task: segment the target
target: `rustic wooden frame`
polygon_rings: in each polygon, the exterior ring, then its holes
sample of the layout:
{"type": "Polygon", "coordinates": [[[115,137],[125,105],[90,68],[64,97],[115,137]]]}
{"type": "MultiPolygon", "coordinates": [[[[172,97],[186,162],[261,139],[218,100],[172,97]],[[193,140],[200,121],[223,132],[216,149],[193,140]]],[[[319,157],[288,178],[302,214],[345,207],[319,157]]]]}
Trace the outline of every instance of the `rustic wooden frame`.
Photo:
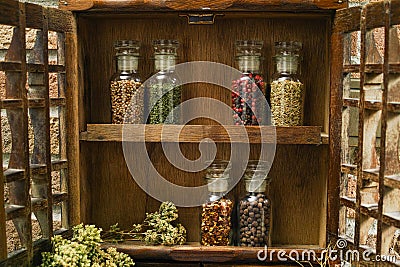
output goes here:
{"type": "MultiPolygon", "coordinates": [[[[399,187],[400,160],[398,156],[399,150],[399,96],[400,92],[398,83],[400,56],[399,36],[392,26],[400,24],[400,2],[394,0],[368,4],[364,8],[358,7],[338,11],[335,28],[338,35],[344,36],[356,31],[360,31],[361,39],[361,60],[359,65],[350,63],[349,54],[345,49],[345,58],[340,73],[347,75],[351,73],[360,73],[360,98],[352,98],[346,91],[349,87],[348,81],[344,81],[343,92],[339,92],[343,97],[343,101],[342,160],[341,171],[343,175],[352,175],[357,177],[356,195],[353,199],[342,194],[340,201],[342,207],[352,208],[355,212],[355,225],[354,240],[347,240],[353,248],[363,251],[370,248],[365,245],[365,236],[374,220],[377,220],[377,226],[376,255],[389,255],[389,244],[392,240],[395,228],[400,228],[400,221],[398,201],[400,200],[399,187]],[[355,164],[349,164],[349,143],[347,132],[349,125],[349,117],[347,113],[349,107],[358,108],[358,151],[355,164]],[[384,56],[380,58],[371,33],[374,28],[384,28],[384,56]],[[376,88],[376,85],[380,85],[382,89],[378,99],[372,99],[367,90],[376,88]],[[372,185],[372,191],[378,198],[377,202],[369,200],[363,196],[371,192],[367,185],[372,185]],[[377,128],[381,131],[379,161],[375,145],[377,141],[377,128]]],[[[344,228],[343,221],[347,213],[342,211],[340,228],[342,233],[344,228]]]]}
{"type": "MultiPolygon", "coordinates": [[[[73,71],[75,67],[76,50],[73,46],[75,33],[74,19],[72,13],[25,3],[20,3],[10,0],[0,1],[0,24],[9,25],[14,27],[13,37],[4,61],[0,62],[0,70],[5,72],[6,78],[6,99],[1,99],[0,103],[1,108],[6,110],[12,134],[12,149],[8,168],[0,176],[0,193],[4,194],[4,183],[11,185],[10,192],[10,205],[5,206],[3,196],[0,202],[0,265],[7,264],[23,266],[32,264],[35,250],[48,246],[50,238],[53,234],[53,219],[52,212],[53,204],[60,203],[69,203],[64,206],[76,206],[69,193],[74,184],[73,177],[77,177],[75,164],[66,160],[72,156],[76,156],[78,133],[73,123],[67,125],[66,121],[72,119],[75,115],[68,111],[74,108],[73,102],[74,98],[71,84],[75,78],[65,77],[68,68],[73,71]],[[52,160],[50,148],[50,107],[59,107],[66,111],[60,112],[60,160],[52,160]],[[59,39],[67,35],[67,45],[72,44],[71,49],[67,53],[64,47],[58,50],[58,64],[50,65],[48,61],[48,31],[54,31],[59,33],[59,39]],[[12,220],[19,234],[24,249],[7,255],[5,220],[12,220]],[[68,176],[63,177],[62,193],[52,193],[51,172],[57,171],[67,172],[68,176]],[[60,97],[50,99],[49,92],[49,72],[58,73],[60,97]],[[26,48],[25,31],[28,27],[36,30],[36,40],[30,56],[26,60],[26,48]],[[32,242],[32,231],[31,216],[34,212],[40,224],[42,239],[47,242],[32,242]],[[33,154],[30,156],[28,129],[30,116],[33,130],[33,154]],[[73,138],[67,140],[65,135],[69,135],[73,138]]],[[[69,224],[77,224],[76,216],[69,216],[68,220],[64,218],[62,227],[67,229],[69,224]]],[[[0,159],[4,152],[0,151],[0,159]]]]}

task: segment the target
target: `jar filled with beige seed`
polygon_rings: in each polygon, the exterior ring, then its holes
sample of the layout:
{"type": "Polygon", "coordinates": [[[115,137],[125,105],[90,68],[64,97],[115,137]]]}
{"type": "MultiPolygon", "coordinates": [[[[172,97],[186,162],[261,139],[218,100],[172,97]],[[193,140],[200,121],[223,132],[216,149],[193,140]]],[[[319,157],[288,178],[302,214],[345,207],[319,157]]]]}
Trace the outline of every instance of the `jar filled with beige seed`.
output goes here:
{"type": "Polygon", "coordinates": [[[303,125],[304,109],[304,102],[305,94],[304,85],[300,80],[298,76],[299,72],[299,67],[301,60],[300,51],[302,48],[302,42],[276,42],[275,44],[276,54],[274,58],[275,62],[275,72],[270,83],[271,91],[270,99],[271,105],[271,110],[274,126],[299,126],[303,125]]]}
{"type": "Polygon", "coordinates": [[[112,76],[110,84],[111,105],[112,117],[112,124],[132,123],[137,124],[143,123],[144,111],[144,91],[141,86],[142,80],[138,72],[138,66],[140,42],[135,40],[120,40],[115,42],[116,58],[116,73],[112,76]]]}

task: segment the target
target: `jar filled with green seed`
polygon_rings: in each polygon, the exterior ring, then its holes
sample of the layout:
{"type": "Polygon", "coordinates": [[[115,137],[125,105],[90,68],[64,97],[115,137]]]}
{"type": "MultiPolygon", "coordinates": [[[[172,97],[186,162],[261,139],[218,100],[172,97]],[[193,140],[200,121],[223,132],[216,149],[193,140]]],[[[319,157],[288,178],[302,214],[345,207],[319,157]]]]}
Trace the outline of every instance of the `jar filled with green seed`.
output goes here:
{"type": "Polygon", "coordinates": [[[154,54],[154,75],[148,80],[147,84],[149,99],[149,108],[148,123],[153,124],[158,124],[162,123],[169,124],[180,124],[180,112],[178,108],[181,101],[181,89],[180,82],[175,72],[175,68],[177,56],[177,50],[179,46],[179,42],[176,40],[153,40],[154,54]]]}
{"type": "Polygon", "coordinates": [[[144,113],[144,91],[141,86],[142,84],[142,80],[138,72],[138,66],[140,42],[135,40],[120,40],[115,42],[116,60],[116,72],[112,77],[110,83],[111,106],[112,120],[113,124],[131,123],[138,124],[143,123],[144,113]]]}
{"type": "Polygon", "coordinates": [[[275,62],[275,72],[270,83],[271,91],[270,99],[271,105],[271,109],[273,120],[273,124],[276,126],[299,126],[303,125],[304,109],[304,102],[305,94],[304,85],[300,80],[298,76],[299,72],[299,67],[301,60],[300,51],[302,48],[302,43],[298,42],[276,42],[275,44],[276,54],[274,58],[275,62]]]}

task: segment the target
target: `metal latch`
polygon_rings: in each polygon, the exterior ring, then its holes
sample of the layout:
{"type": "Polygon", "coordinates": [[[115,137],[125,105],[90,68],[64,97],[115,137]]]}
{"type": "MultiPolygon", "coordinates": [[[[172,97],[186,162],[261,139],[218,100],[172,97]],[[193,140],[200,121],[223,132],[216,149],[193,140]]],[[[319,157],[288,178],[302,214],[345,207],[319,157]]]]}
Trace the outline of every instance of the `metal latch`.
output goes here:
{"type": "Polygon", "coordinates": [[[188,21],[188,24],[198,25],[201,24],[205,24],[207,25],[214,24],[216,15],[217,16],[222,16],[225,14],[186,14],[182,15],[178,15],[182,17],[187,17],[188,21]]]}

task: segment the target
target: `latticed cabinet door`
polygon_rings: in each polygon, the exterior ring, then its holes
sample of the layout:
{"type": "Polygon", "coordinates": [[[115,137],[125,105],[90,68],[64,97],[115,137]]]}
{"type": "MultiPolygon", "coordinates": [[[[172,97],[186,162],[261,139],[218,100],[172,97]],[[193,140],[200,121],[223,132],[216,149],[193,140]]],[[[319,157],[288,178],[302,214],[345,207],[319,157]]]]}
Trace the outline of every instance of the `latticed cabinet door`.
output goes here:
{"type": "Polygon", "coordinates": [[[348,262],[360,262],[367,264],[400,263],[400,155],[399,151],[400,119],[400,0],[370,3],[364,6],[339,10],[336,14],[332,39],[334,57],[332,57],[332,96],[336,95],[331,106],[331,131],[341,131],[341,139],[331,135],[331,142],[335,142],[331,157],[331,169],[339,179],[335,193],[340,196],[338,209],[330,216],[338,216],[338,242],[335,244],[348,253],[342,259],[348,262]]]}
{"type": "Polygon", "coordinates": [[[2,37],[0,44],[0,93],[2,149],[0,156],[4,169],[0,174],[0,266],[23,266],[32,264],[34,255],[40,256],[39,250],[49,249],[50,239],[55,232],[61,233],[77,222],[79,206],[72,199],[79,194],[76,184],[77,179],[78,133],[76,126],[77,111],[74,81],[76,73],[76,38],[75,23],[73,13],[10,0],[0,0],[0,30],[2,37]]]}

